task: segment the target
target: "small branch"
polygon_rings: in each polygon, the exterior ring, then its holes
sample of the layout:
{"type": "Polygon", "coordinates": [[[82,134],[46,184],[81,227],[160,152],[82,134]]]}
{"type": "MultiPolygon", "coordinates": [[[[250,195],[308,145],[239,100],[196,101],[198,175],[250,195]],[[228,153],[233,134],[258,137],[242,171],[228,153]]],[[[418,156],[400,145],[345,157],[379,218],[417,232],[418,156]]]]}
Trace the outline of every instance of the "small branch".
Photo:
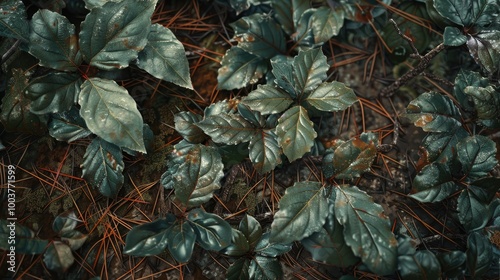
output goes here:
{"type": "Polygon", "coordinates": [[[432,74],[426,72],[422,72],[421,75],[442,84],[443,85],[453,88],[454,86],[454,84],[447,80],[432,74]]]}
{"type": "Polygon", "coordinates": [[[420,63],[414,68],[406,73],[401,77],[399,78],[393,83],[387,87],[383,88],[380,93],[380,97],[391,97],[400,87],[404,85],[410,80],[424,71],[429,65],[431,60],[440,52],[445,49],[444,43],[441,43],[425,55],[421,59],[420,63]]]}
{"type": "Polygon", "coordinates": [[[419,52],[415,46],[412,39],[407,36],[403,33],[402,32],[395,21],[393,20],[395,19],[389,19],[389,20],[393,25],[397,31],[400,36],[408,42],[413,51],[412,57],[421,59],[423,58],[419,53],[419,52]]]}

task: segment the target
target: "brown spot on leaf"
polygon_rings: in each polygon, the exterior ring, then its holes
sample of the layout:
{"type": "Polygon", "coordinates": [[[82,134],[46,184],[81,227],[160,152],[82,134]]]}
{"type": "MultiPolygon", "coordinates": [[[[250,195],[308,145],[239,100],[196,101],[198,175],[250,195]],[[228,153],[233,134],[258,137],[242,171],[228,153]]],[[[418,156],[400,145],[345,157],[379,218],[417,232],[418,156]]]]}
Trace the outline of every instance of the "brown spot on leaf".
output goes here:
{"type": "Polygon", "coordinates": [[[367,23],[371,21],[372,21],[373,17],[371,11],[373,10],[373,6],[369,5],[358,5],[358,9],[355,14],[355,20],[359,22],[367,23]]]}
{"type": "Polygon", "coordinates": [[[415,122],[415,126],[419,127],[423,127],[433,120],[433,116],[430,114],[424,114],[415,122]]]}
{"type": "Polygon", "coordinates": [[[106,155],[107,158],[110,163],[112,168],[115,170],[117,170],[117,164],[116,159],[110,154],[112,153],[107,152],[106,155]]]}
{"type": "Polygon", "coordinates": [[[429,154],[427,150],[423,147],[419,147],[419,151],[420,157],[416,165],[416,172],[419,173],[422,169],[425,166],[429,164],[429,154]]]}
{"type": "Polygon", "coordinates": [[[126,48],[134,50],[140,52],[138,51],[142,51],[143,48],[138,47],[134,45],[131,45],[128,39],[129,38],[126,38],[122,40],[123,43],[126,48]]]}

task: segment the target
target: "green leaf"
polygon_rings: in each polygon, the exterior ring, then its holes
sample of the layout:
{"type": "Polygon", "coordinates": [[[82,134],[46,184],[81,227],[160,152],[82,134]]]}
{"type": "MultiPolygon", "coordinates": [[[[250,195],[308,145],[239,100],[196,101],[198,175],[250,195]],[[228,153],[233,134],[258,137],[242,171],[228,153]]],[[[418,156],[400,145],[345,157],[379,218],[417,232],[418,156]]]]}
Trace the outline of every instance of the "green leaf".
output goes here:
{"type": "Polygon", "coordinates": [[[251,139],[249,145],[249,157],[254,167],[259,173],[263,174],[272,170],[278,165],[282,163],[281,156],[282,152],[280,148],[278,143],[277,136],[272,130],[260,129],[251,139]]]}
{"type": "Polygon", "coordinates": [[[197,243],[203,248],[207,250],[219,251],[231,244],[232,234],[232,229],[228,222],[227,222],[216,214],[208,213],[198,208],[190,211],[188,215],[188,220],[196,233],[197,239],[197,243]]]}
{"type": "Polygon", "coordinates": [[[286,44],[284,35],[278,24],[270,17],[266,15],[257,13],[246,17],[245,16],[234,22],[229,25],[234,29],[235,33],[234,39],[238,42],[238,47],[251,54],[264,58],[269,59],[277,55],[286,53],[286,44]]]}
{"type": "Polygon", "coordinates": [[[343,83],[335,81],[333,82],[320,84],[315,90],[304,99],[305,102],[310,105],[321,111],[334,112],[344,110],[351,106],[355,102],[358,100],[352,89],[348,87],[343,83]]]}
{"type": "Polygon", "coordinates": [[[310,252],[314,261],[322,262],[331,265],[344,268],[356,264],[359,260],[353,253],[350,247],[345,243],[343,232],[343,227],[337,222],[333,216],[329,216],[323,228],[304,239],[301,242],[305,249],[310,252]]]}
{"type": "Polygon", "coordinates": [[[45,130],[44,123],[42,122],[42,118],[30,112],[31,103],[29,99],[25,97],[24,90],[28,84],[28,79],[23,72],[23,70],[15,68],[17,69],[12,69],[12,78],[10,79],[6,89],[6,93],[3,97],[0,113],[0,120],[7,131],[14,131],[35,134],[42,134],[45,130]]]}
{"type": "Polygon", "coordinates": [[[108,70],[127,67],[131,61],[137,58],[139,51],[143,50],[148,41],[148,37],[151,24],[151,17],[156,4],[156,0],[145,0],[143,1],[132,1],[110,2],[98,7],[93,8],[82,23],[79,37],[79,41],[81,52],[85,61],[98,68],[108,70]]]}
{"type": "Polygon", "coordinates": [[[494,19],[495,13],[497,9],[495,0],[462,1],[460,0],[434,0],[434,6],[438,13],[458,25],[466,27],[470,27],[474,25],[483,26],[490,24],[494,19]]]}
{"type": "Polygon", "coordinates": [[[464,174],[468,175],[469,179],[478,179],[485,176],[496,166],[498,162],[496,158],[496,144],[490,138],[479,135],[475,135],[462,139],[457,145],[457,156],[462,166],[462,170],[464,174]]]}
{"type": "Polygon", "coordinates": [[[496,73],[499,69],[500,51],[500,31],[494,30],[492,31],[484,31],[478,34],[473,36],[469,36],[467,41],[467,45],[470,54],[479,65],[486,71],[490,74],[496,73]]]}
{"type": "Polygon", "coordinates": [[[83,82],[80,75],[73,73],[51,72],[44,76],[34,79],[26,89],[26,96],[32,100],[30,111],[36,114],[59,113],[69,110],[73,105],[77,103],[80,87],[83,82]]]}
{"type": "Polygon", "coordinates": [[[249,53],[238,47],[234,46],[228,50],[222,59],[221,66],[218,70],[218,74],[217,78],[218,82],[218,89],[225,90],[238,89],[246,86],[250,84],[254,84],[268,72],[268,66],[266,60],[263,58],[249,53]]]}
{"type": "Polygon", "coordinates": [[[489,270],[491,262],[493,258],[493,250],[492,245],[488,239],[482,234],[478,232],[473,232],[469,234],[467,241],[467,249],[466,251],[467,259],[466,263],[467,267],[467,274],[473,279],[478,279],[489,270]]]}
{"type": "Polygon", "coordinates": [[[268,280],[279,279],[283,279],[283,271],[280,262],[275,258],[266,257],[262,256],[255,256],[252,260],[249,267],[249,275],[250,279],[268,280]]]}
{"type": "Polygon", "coordinates": [[[174,258],[180,263],[184,263],[189,261],[192,255],[196,238],[196,235],[194,230],[188,222],[178,221],[167,231],[168,247],[169,251],[174,258]]]}
{"type": "Polygon", "coordinates": [[[293,63],[294,75],[294,83],[295,89],[299,98],[304,94],[311,92],[317,88],[327,77],[327,71],[329,68],[326,57],[320,48],[305,51],[301,51],[294,59],[293,63]]]}
{"type": "Polygon", "coordinates": [[[230,245],[223,249],[222,252],[223,253],[229,256],[235,257],[239,257],[244,255],[248,253],[250,249],[249,244],[245,236],[241,231],[234,229],[232,229],[232,236],[230,245]]]}
{"type": "Polygon", "coordinates": [[[81,167],[82,167],[82,177],[86,179],[92,186],[99,189],[100,193],[107,197],[115,197],[123,184],[124,180],[124,177],[122,173],[124,167],[123,156],[120,148],[113,144],[109,143],[98,137],[93,140],[86,150],[81,167]]]}
{"type": "Polygon", "coordinates": [[[438,202],[449,197],[452,194],[460,189],[458,185],[454,181],[449,168],[447,165],[438,162],[434,162],[424,166],[422,170],[416,175],[413,181],[411,197],[421,202],[438,202]]]}
{"type": "Polygon", "coordinates": [[[285,111],[293,102],[293,100],[288,93],[274,86],[274,85],[267,84],[265,85],[258,85],[257,89],[254,90],[248,94],[248,96],[244,97],[241,102],[245,105],[249,106],[252,110],[260,112],[262,114],[270,114],[279,113],[285,111]]]}
{"type": "Polygon", "coordinates": [[[455,27],[447,26],[443,34],[443,41],[444,45],[449,46],[460,46],[466,43],[467,42],[467,38],[459,29],[455,27]]]}
{"type": "Polygon", "coordinates": [[[30,229],[22,225],[16,221],[11,221],[0,219],[0,248],[11,255],[13,250],[15,254],[40,254],[44,252],[48,245],[48,241],[36,238],[34,232],[30,229]],[[15,244],[15,251],[11,248],[15,244]],[[14,233],[14,236],[11,234],[14,233]],[[11,242],[15,242],[14,244],[11,242]]]}
{"type": "Polygon", "coordinates": [[[272,73],[274,76],[274,84],[285,91],[290,97],[295,98],[297,97],[294,87],[293,64],[293,58],[288,56],[278,55],[271,59],[272,73]]]}
{"type": "Polygon", "coordinates": [[[437,257],[441,265],[443,277],[452,278],[457,278],[463,274],[463,267],[465,266],[466,256],[465,252],[459,251],[448,251],[450,252],[437,253],[437,257]]]}
{"type": "Polygon", "coordinates": [[[344,21],[344,12],[342,9],[334,10],[328,7],[322,6],[315,10],[314,14],[310,17],[312,29],[314,36],[314,43],[319,44],[326,42],[332,37],[338,34],[343,25],[344,21]]]}
{"type": "Polygon", "coordinates": [[[441,273],[441,266],[437,258],[431,251],[425,250],[419,250],[413,255],[408,255],[398,256],[398,269],[402,279],[416,280],[425,279],[440,279],[441,273]]]}
{"type": "Polygon", "coordinates": [[[355,187],[344,185],[335,188],[336,195],[335,204],[335,216],[339,223],[344,226],[344,237],[346,242],[351,248],[354,254],[362,259],[369,269],[375,273],[382,275],[390,274],[394,272],[396,268],[397,250],[397,241],[391,231],[389,219],[385,215],[381,206],[373,202],[373,199],[364,192],[355,187]]]}
{"type": "Polygon", "coordinates": [[[40,60],[39,65],[52,68],[57,70],[68,71],[76,71],[82,60],[78,47],[78,38],[76,34],[74,25],[70,23],[68,19],[58,13],[47,10],[40,10],[34,14],[30,24],[31,28],[29,50],[31,54],[40,60]]]}
{"type": "Polygon", "coordinates": [[[424,138],[422,142],[422,146],[424,150],[423,156],[426,158],[426,162],[431,162],[435,161],[449,164],[456,154],[456,146],[459,141],[464,138],[468,137],[469,135],[461,126],[456,129],[452,130],[448,132],[438,133],[430,133],[424,138]]]}
{"type": "Polygon", "coordinates": [[[416,127],[420,127],[427,132],[444,132],[451,131],[461,126],[460,117],[460,113],[457,107],[454,105],[452,100],[447,97],[435,92],[427,92],[422,94],[410,103],[407,107],[406,111],[403,115],[412,121],[416,127]]]}
{"type": "Polygon", "coordinates": [[[282,243],[291,243],[309,236],[315,232],[319,231],[325,222],[328,212],[328,201],[325,189],[319,182],[297,182],[291,187],[287,188],[285,193],[279,203],[279,211],[274,215],[274,219],[271,228],[271,234],[270,238],[271,242],[282,243]]]}
{"type": "Polygon", "coordinates": [[[477,113],[477,117],[481,119],[494,119],[500,117],[500,92],[496,91],[492,86],[482,87],[478,87],[468,86],[464,89],[464,93],[472,98],[477,113]]]}
{"type": "Polygon", "coordinates": [[[180,166],[185,162],[185,156],[193,146],[193,144],[185,140],[182,140],[174,146],[175,152],[182,156],[178,156],[174,153],[169,154],[167,160],[167,164],[168,168],[162,175],[160,181],[163,187],[169,190],[173,189],[176,183],[173,176],[177,174],[180,166]]]}
{"type": "Polygon", "coordinates": [[[143,121],[135,101],[128,93],[126,89],[120,86],[114,81],[97,78],[92,78],[87,80],[82,84],[78,102],[81,107],[80,114],[85,121],[88,129],[105,140],[118,146],[127,148],[144,153],[146,152],[143,139],[143,121]]]}
{"type": "Polygon", "coordinates": [[[301,14],[300,18],[297,24],[297,30],[291,36],[292,40],[296,42],[299,46],[303,46],[307,49],[314,47],[314,35],[312,31],[311,20],[312,16],[316,9],[314,8],[309,8],[305,12],[301,14]]]}
{"type": "Polygon", "coordinates": [[[250,260],[245,258],[240,258],[235,261],[235,262],[231,264],[227,270],[226,275],[226,279],[229,280],[243,280],[250,279],[249,272],[250,260]]]}
{"type": "Polygon", "coordinates": [[[350,179],[361,176],[362,173],[368,172],[377,154],[376,142],[370,141],[367,143],[359,137],[356,137],[339,145],[334,151],[333,158],[325,158],[329,161],[324,163],[324,168],[329,169],[332,165],[333,174],[329,176],[331,174],[324,174],[330,177],[334,176],[340,179],[350,179]]]}
{"type": "Polygon", "coordinates": [[[29,41],[29,33],[30,31],[29,22],[27,19],[26,10],[23,2],[19,0],[4,0],[0,7],[0,36],[13,38],[20,39],[24,41],[29,41]]]}
{"type": "Polygon", "coordinates": [[[454,95],[457,100],[465,111],[472,112],[476,110],[476,108],[474,108],[472,100],[470,100],[470,96],[465,93],[465,89],[470,86],[475,87],[480,87],[485,88],[490,84],[488,79],[481,76],[480,73],[461,69],[457,75],[455,79],[454,91],[454,95]]]}
{"type": "Polygon", "coordinates": [[[253,249],[262,237],[262,228],[259,222],[253,217],[247,214],[245,214],[238,227],[239,231],[243,233],[247,240],[250,248],[253,249]]]}
{"type": "Polygon", "coordinates": [[[476,195],[478,201],[483,204],[488,204],[492,202],[500,188],[500,178],[496,177],[486,177],[470,183],[468,190],[476,195]]]}
{"type": "Polygon", "coordinates": [[[45,265],[49,270],[53,270],[58,272],[63,273],[73,264],[75,260],[70,247],[64,243],[60,241],[53,241],[53,243],[49,246],[45,252],[43,257],[43,261],[45,265]]]}
{"type": "Polygon", "coordinates": [[[196,124],[202,120],[202,118],[200,115],[193,113],[189,111],[182,111],[174,115],[174,119],[175,129],[183,138],[192,143],[200,143],[204,141],[207,137],[204,133],[196,124]]]}
{"type": "Polygon", "coordinates": [[[243,142],[247,142],[257,131],[253,124],[249,122],[239,114],[221,114],[217,115],[209,116],[196,124],[206,134],[211,137],[214,142],[229,145],[235,145],[243,142]]]}
{"type": "Polygon", "coordinates": [[[58,215],[55,219],[52,226],[53,230],[60,235],[66,232],[68,232],[73,231],[76,226],[78,221],[79,221],[74,212],[75,211],[71,211],[69,212],[65,212],[58,215]]]}
{"type": "Polygon", "coordinates": [[[133,227],[128,233],[125,242],[125,246],[123,252],[125,254],[135,256],[151,256],[160,254],[164,252],[169,242],[168,238],[169,231],[176,221],[174,214],[167,214],[166,218],[161,218],[152,222],[146,223],[133,227]]]}
{"type": "Polygon", "coordinates": [[[275,13],[275,17],[280,24],[283,29],[287,34],[291,36],[297,29],[297,25],[301,16],[310,6],[310,1],[306,0],[276,0],[271,2],[272,8],[275,13]]]}
{"type": "Polygon", "coordinates": [[[270,239],[271,233],[269,232],[265,232],[267,233],[264,233],[259,241],[255,246],[254,251],[257,255],[269,257],[273,257],[273,258],[284,254],[291,250],[292,246],[292,244],[286,244],[276,243],[274,242],[270,243],[270,239]]]}
{"type": "Polygon", "coordinates": [[[79,109],[73,106],[70,110],[63,113],[58,114],[54,114],[48,124],[49,133],[51,136],[59,141],[65,141],[69,143],[76,140],[89,136],[91,133],[87,128],[84,121],[79,114],[79,109]]]}
{"type": "Polygon", "coordinates": [[[276,129],[276,134],[278,137],[278,141],[289,161],[293,161],[302,157],[305,153],[309,152],[314,143],[314,139],[316,138],[317,134],[314,128],[313,123],[309,118],[307,110],[301,106],[294,106],[286,111],[279,119],[276,129]]]}
{"type": "Polygon", "coordinates": [[[169,29],[159,24],[152,24],[148,37],[148,41],[144,49],[138,55],[137,66],[146,71],[155,77],[189,89],[193,89],[190,77],[189,67],[184,48],[182,44],[169,29]]]}
{"type": "Polygon", "coordinates": [[[178,168],[172,178],[175,191],[175,198],[186,206],[191,207],[199,206],[211,199],[215,190],[220,188],[220,181],[223,176],[223,165],[220,155],[214,147],[207,147],[200,144],[196,144],[184,149],[175,149],[172,154],[173,157],[178,157],[184,161],[178,168]]]}
{"type": "Polygon", "coordinates": [[[475,194],[467,189],[465,189],[458,198],[458,202],[457,206],[458,216],[460,222],[465,228],[469,232],[481,229],[486,225],[490,218],[490,213],[489,204],[481,203],[475,194]]]}

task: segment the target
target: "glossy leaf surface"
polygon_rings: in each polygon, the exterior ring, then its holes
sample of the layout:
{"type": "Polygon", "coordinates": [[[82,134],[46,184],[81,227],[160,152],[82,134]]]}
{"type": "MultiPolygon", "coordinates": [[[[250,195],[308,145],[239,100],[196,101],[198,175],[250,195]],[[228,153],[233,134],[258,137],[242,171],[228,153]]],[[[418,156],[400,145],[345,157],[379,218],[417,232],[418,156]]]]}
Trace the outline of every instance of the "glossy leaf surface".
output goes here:
{"type": "Polygon", "coordinates": [[[238,47],[251,54],[264,58],[269,59],[279,54],[284,54],[286,50],[286,44],[284,35],[279,25],[268,16],[259,13],[244,17],[234,22],[229,25],[234,29],[235,33],[234,39],[238,42],[238,47]]]}
{"type": "Polygon", "coordinates": [[[302,157],[305,153],[309,152],[314,143],[314,139],[316,138],[317,134],[314,129],[312,121],[309,118],[307,110],[301,106],[294,106],[286,111],[279,119],[276,129],[276,134],[278,137],[278,141],[288,159],[292,161],[302,157]]]}
{"type": "Polygon", "coordinates": [[[330,68],[326,60],[326,56],[325,56],[320,48],[304,51],[300,52],[294,59],[293,63],[294,75],[294,83],[295,89],[299,98],[304,94],[312,91],[316,89],[327,77],[326,71],[330,68]]]}
{"type": "Polygon", "coordinates": [[[436,162],[434,162],[423,167],[423,168],[414,178],[412,186],[412,192],[411,197],[421,202],[438,202],[448,197],[460,189],[455,183],[448,166],[444,164],[436,162]]]}
{"type": "Polygon", "coordinates": [[[70,247],[64,243],[60,241],[54,241],[46,250],[43,257],[43,261],[46,267],[51,270],[57,271],[61,273],[66,271],[75,261],[73,254],[70,247]]]}
{"type": "Polygon", "coordinates": [[[466,43],[467,42],[467,38],[459,29],[455,27],[447,26],[443,34],[443,39],[444,45],[449,46],[460,46],[466,43]]]}
{"type": "Polygon", "coordinates": [[[229,256],[235,257],[239,257],[244,255],[248,253],[250,249],[249,244],[244,234],[240,231],[236,229],[232,229],[232,236],[230,245],[224,248],[221,252],[229,256]]]}
{"type": "Polygon", "coordinates": [[[328,201],[325,189],[319,182],[297,182],[291,187],[287,188],[285,194],[281,199],[279,203],[279,211],[274,215],[274,219],[271,228],[271,234],[270,238],[271,242],[282,243],[291,243],[309,236],[315,232],[319,231],[325,222],[328,212],[328,201]]]}
{"type": "Polygon", "coordinates": [[[460,116],[460,113],[457,107],[453,104],[452,100],[447,97],[435,92],[427,92],[422,94],[414,100],[408,105],[404,116],[411,120],[415,126],[420,127],[427,132],[447,132],[457,128],[462,125],[459,120],[460,116]]]}
{"type": "Polygon", "coordinates": [[[467,240],[467,249],[466,253],[467,257],[466,263],[467,269],[467,274],[474,279],[478,279],[489,270],[493,255],[492,245],[488,239],[488,238],[479,232],[471,232],[467,240]]]}
{"type": "Polygon", "coordinates": [[[259,173],[263,174],[272,170],[278,165],[282,163],[281,156],[282,152],[277,139],[277,135],[271,130],[260,129],[251,139],[249,145],[249,157],[254,167],[259,173]]]}
{"type": "Polygon", "coordinates": [[[50,72],[47,75],[34,79],[26,89],[26,96],[32,99],[30,111],[36,114],[57,113],[61,113],[69,110],[73,105],[77,103],[80,87],[83,82],[80,75],[74,73],[50,72]]]}
{"type": "Polygon", "coordinates": [[[27,19],[26,10],[23,2],[19,0],[4,0],[0,8],[0,36],[1,36],[19,39],[26,41],[29,41],[29,35],[30,31],[29,22],[27,19]]]}
{"type": "Polygon", "coordinates": [[[226,279],[229,280],[235,280],[250,279],[249,272],[250,260],[245,258],[240,258],[230,265],[226,272],[226,279]]]}
{"type": "Polygon", "coordinates": [[[221,114],[217,115],[209,116],[196,124],[204,133],[211,137],[214,142],[221,143],[229,145],[233,145],[248,141],[256,132],[256,128],[249,122],[239,114],[221,114]]]}
{"type": "Polygon", "coordinates": [[[335,10],[329,7],[322,6],[315,10],[311,18],[311,25],[314,36],[314,43],[319,44],[326,42],[332,37],[338,34],[343,25],[344,21],[344,13],[342,9],[335,10]]]}
{"type": "Polygon", "coordinates": [[[273,258],[284,254],[290,251],[292,247],[292,244],[286,244],[271,242],[270,239],[271,233],[269,232],[265,232],[261,237],[261,238],[256,245],[254,249],[254,251],[257,255],[271,257],[273,258]]]}
{"type": "Polygon", "coordinates": [[[260,279],[264,280],[281,279],[283,276],[283,272],[280,261],[275,258],[273,258],[262,256],[255,256],[251,262],[249,268],[249,275],[250,279],[260,279]]]}
{"type": "Polygon", "coordinates": [[[470,54],[479,65],[485,70],[489,73],[495,73],[499,68],[498,62],[500,58],[500,31],[494,30],[490,31],[483,31],[476,35],[472,36],[468,36],[468,39],[466,43],[470,54]]]}
{"type": "Polygon", "coordinates": [[[190,211],[188,215],[188,220],[191,226],[195,231],[197,243],[203,248],[207,250],[219,251],[230,245],[232,237],[232,229],[229,223],[216,214],[208,213],[198,208],[190,211]]]}
{"type": "Polygon", "coordinates": [[[51,136],[59,141],[63,141],[70,142],[89,136],[91,133],[87,128],[83,119],[79,116],[79,111],[76,107],[72,107],[70,110],[60,114],[54,114],[48,124],[49,133],[51,136]]]}
{"type": "Polygon", "coordinates": [[[107,142],[100,138],[95,138],[87,148],[81,165],[82,169],[82,177],[86,179],[94,188],[98,188],[101,194],[107,197],[115,197],[123,184],[124,180],[124,177],[122,173],[124,167],[123,156],[120,148],[113,144],[107,142]]]}
{"type": "Polygon", "coordinates": [[[396,268],[397,250],[397,242],[392,232],[388,218],[384,215],[382,207],[374,202],[372,198],[356,187],[346,185],[335,187],[336,196],[335,203],[335,216],[339,223],[344,226],[344,237],[346,242],[351,248],[354,254],[360,257],[370,270],[381,275],[390,274],[394,272],[396,268]]]}
{"type": "Polygon", "coordinates": [[[482,26],[490,24],[494,20],[494,16],[497,9],[496,7],[496,1],[492,0],[463,1],[460,0],[434,0],[434,6],[438,13],[458,25],[466,27],[470,27],[474,25],[482,26]]]}
{"type": "Polygon", "coordinates": [[[82,84],[78,102],[81,107],[80,114],[85,121],[88,129],[105,140],[118,146],[145,153],[146,152],[143,139],[143,121],[135,101],[128,93],[126,89],[120,86],[114,81],[97,78],[92,78],[87,80],[82,84]]]}
{"type": "Polygon", "coordinates": [[[358,262],[359,260],[353,253],[350,247],[345,243],[343,232],[343,228],[334,218],[329,216],[323,228],[304,239],[301,242],[305,249],[311,253],[313,260],[335,266],[340,267],[348,267],[358,262]]]}
{"type": "Polygon", "coordinates": [[[462,166],[462,171],[471,179],[478,179],[485,176],[495,167],[498,162],[496,158],[496,144],[492,140],[485,136],[475,135],[462,139],[457,145],[457,156],[462,166]]]}
{"type": "Polygon", "coordinates": [[[166,218],[161,218],[149,223],[142,224],[134,227],[128,232],[125,243],[124,253],[129,255],[138,256],[149,256],[161,254],[166,248],[169,241],[167,238],[169,229],[172,227],[176,219],[172,214],[168,214],[166,218]]]}
{"type": "Polygon", "coordinates": [[[223,176],[223,164],[219,153],[212,147],[208,147],[198,144],[185,147],[178,149],[182,146],[178,144],[172,154],[173,156],[178,157],[183,161],[176,170],[175,174],[172,174],[172,183],[175,190],[175,198],[188,207],[193,207],[201,205],[211,199],[215,190],[220,188],[220,180],[223,176]]]}
{"type": "Polygon", "coordinates": [[[261,225],[260,224],[255,218],[247,214],[246,214],[242,220],[241,221],[238,228],[240,232],[242,232],[248,241],[249,247],[253,249],[259,241],[263,234],[261,225]]]}
{"type": "Polygon", "coordinates": [[[59,215],[55,218],[52,227],[55,232],[59,234],[65,233],[66,232],[73,231],[77,224],[78,220],[73,210],[70,212],[66,212],[59,215]]]}
{"type": "Polygon", "coordinates": [[[127,67],[131,61],[137,58],[139,51],[143,50],[146,45],[151,24],[151,17],[156,4],[156,0],[134,1],[127,0],[119,2],[109,2],[101,6],[93,8],[82,23],[79,38],[80,47],[84,60],[92,65],[101,69],[108,70],[127,67]]]}
{"type": "Polygon", "coordinates": [[[398,257],[398,269],[400,274],[403,279],[417,280],[422,279],[439,279],[441,274],[441,267],[439,262],[437,258],[431,251],[425,250],[418,250],[415,254],[411,255],[404,255],[398,257]]]}
{"type": "Polygon", "coordinates": [[[477,87],[469,86],[464,89],[464,93],[469,96],[470,96],[474,103],[475,108],[477,112],[477,117],[481,119],[494,119],[500,117],[500,93],[491,86],[483,87],[477,87]]]}
{"type": "Polygon", "coordinates": [[[469,232],[481,229],[486,225],[490,218],[489,204],[481,203],[476,195],[472,192],[467,189],[462,192],[458,198],[458,202],[457,207],[458,217],[460,222],[464,227],[469,232]]]}
{"type": "Polygon", "coordinates": [[[375,159],[377,152],[375,141],[364,142],[361,138],[356,137],[339,145],[334,151],[332,156],[326,155],[324,161],[324,166],[323,166],[326,176],[330,177],[334,176],[340,179],[350,179],[361,176],[365,172],[369,171],[374,159],[375,159]]]}
{"type": "Polygon", "coordinates": [[[75,33],[75,27],[65,17],[58,13],[43,9],[36,12],[30,22],[31,29],[30,36],[29,52],[34,56],[40,60],[39,65],[62,71],[76,71],[82,60],[79,52],[78,43],[78,39],[75,33]]]}
{"type": "Polygon", "coordinates": [[[444,277],[450,277],[448,278],[457,277],[463,274],[463,268],[465,267],[466,255],[463,251],[450,251],[446,252],[437,254],[437,257],[441,265],[442,273],[444,277]]]}
{"type": "Polygon", "coordinates": [[[217,79],[218,83],[217,87],[220,89],[230,90],[244,87],[250,84],[254,84],[265,75],[268,70],[267,63],[264,58],[251,54],[238,47],[231,47],[226,53],[222,59],[221,66],[218,70],[218,74],[217,79]]]}
{"type": "Polygon", "coordinates": [[[155,77],[189,89],[193,89],[190,77],[189,67],[184,48],[182,44],[169,29],[159,24],[152,24],[148,37],[148,41],[144,49],[139,53],[138,58],[137,65],[155,77]]]}
{"type": "Polygon", "coordinates": [[[247,96],[242,99],[242,103],[250,107],[252,110],[260,112],[262,114],[270,114],[279,113],[285,111],[293,102],[293,100],[289,94],[283,90],[274,86],[274,85],[267,84],[265,85],[260,85],[247,96]]]}
{"type": "Polygon", "coordinates": [[[346,86],[343,83],[334,81],[334,82],[320,84],[314,91],[305,98],[305,102],[310,105],[321,111],[334,112],[344,110],[351,106],[357,99],[352,89],[346,86]]]}
{"type": "Polygon", "coordinates": [[[202,117],[200,115],[193,113],[189,111],[182,111],[174,115],[174,119],[175,129],[184,139],[192,143],[200,143],[207,138],[204,132],[195,124],[202,120],[202,117]]]}
{"type": "Polygon", "coordinates": [[[271,2],[273,10],[276,12],[275,16],[277,20],[280,24],[283,29],[288,35],[292,35],[296,31],[299,20],[302,14],[310,7],[310,3],[306,0],[277,0],[271,2]]]}
{"type": "Polygon", "coordinates": [[[168,243],[168,248],[170,253],[178,262],[183,263],[188,262],[191,258],[193,251],[196,238],[196,235],[194,230],[188,222],[183,222],[177,221],[168,231],[167,235],[168,243]]]}

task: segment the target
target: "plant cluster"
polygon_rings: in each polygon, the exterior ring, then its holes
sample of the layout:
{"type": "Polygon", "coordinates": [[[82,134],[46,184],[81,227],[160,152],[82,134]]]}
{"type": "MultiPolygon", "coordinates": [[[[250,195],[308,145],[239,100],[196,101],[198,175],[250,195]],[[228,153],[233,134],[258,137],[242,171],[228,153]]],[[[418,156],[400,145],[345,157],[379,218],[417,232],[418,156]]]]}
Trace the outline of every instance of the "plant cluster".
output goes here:
{"type": "MultiPolygon", "coordinates": [[[[400,1],[391,7],[391,1],[220,0],[237,18],[230,25],[236,45],[230,46],[220,60],[216,86],[221,90],[245,89],[227,99],[199,108],[188,106],[174,114],[171,125],[180,137],[165,160],[156,201],[160,205],[158,213],[145,213],[139,206],[135,210],[148,219],[126,224],[119,252],[132,257],[158,256],[180,264],[190,263],[197,250],[210,251],[227,259],[226,279],[280,279],[284,277],[281,258],[296,248],[305,249],[313,261],[338,268],[337,275],[345,279],[366,274],[407,279],[476,278],[493,276],[500,254],[498,238],[500,228],[500,210],[497,144],[488,136],[500,129],[500,89],[495,78],[499,72],[500,50],[499,4],[497,0],[462,1],[458,0],[400,1]],[[427,247],[418,230],[412,231],[409,225],[392,223],[384,208],[360,182],[375,168],[376,159],[399,144],[387,145],[377,131],[364,130],[344,140],[338,135],[324,147],[322,120],[349,112],[365,101],[350,86],[332,77],[333,49],[325,47],[336,35],[347,43],[377,37],[376,50],[382,41],[392,63],[415,61],[404,65],[412,68],[381,91],[379,100],[390,98],[419,74],[435,77],[425,72],[436,56],[450,50],[466,51],[476,65],[461,68],[442,78],[453,80],[451,93],[441,88],[419,92],[398,117],[402,123],[412,124],[427,133],[419,145],[419,159],[414,165],[411,191],[403,198],[428,205],[447,202],[455,207],[449,214],[465,244],[443,244],[441,248],[427,247]],[[311,158],[316,159],[318,171],[307,180],[296,180],[280,194],[277,209],[271,208],[271,223],[258,218],[259,214],[237,213],[229,217],[213,211],[224,183],[229,181],[229,170],[248,161],[254,174],[266,178],[311,158]],[[431,19],[444,36],[427,35],[431,19]],[[389,11],[399,11],[395,21],[387,21],[389,11]],[[412,14],[425,19],[417,24],[408,20],[412,14]],[[356,28],[363,31],[355,37],[356,28]],[[234,215],[239,223],[231,223],[234,215]]],[[[61,0],[31,13],[22,1],[8,0],[0,5],[0,35],[36,61],[33,70],[2,57],[3,75],[9,78],[2,100],[0,118],[5,131],[44,133],[43,125],[51,137],[68,143],[87,138],[81,165],[81,176],[109,200],[119,200],[124,182],[125,156],[137,157],[150,151],[148,143],[155,141],[152,129],[145,123],[137,102],[121,82],[124,71],[140,72],[189,90],[193,89],[184,45],[168,27],[151,21],[158,4],[156,0],[84,0],[83,19],[75,21],[63,14],[61,0]]],[[[79,219],[74,212],[65,212],[55,218],[51,229],[61,238],[39,239],[27,226],[16,227],[16,247],[21,254],[43,254],[44,267],[64,275],[74,261],[73,252],[79,250],[89,236],[75,229],[79,219]]],[[[7,237],[10,230],[5,220],[0,220],[0,237],[7,237]]],[[[0,248],[8,249],[7,238],[1,238],[0,248]]],[[[126,202],[145,201],[124,196],[126,202]]],[[[395,124],[394,135],[400,132],[395,124]]]]}

